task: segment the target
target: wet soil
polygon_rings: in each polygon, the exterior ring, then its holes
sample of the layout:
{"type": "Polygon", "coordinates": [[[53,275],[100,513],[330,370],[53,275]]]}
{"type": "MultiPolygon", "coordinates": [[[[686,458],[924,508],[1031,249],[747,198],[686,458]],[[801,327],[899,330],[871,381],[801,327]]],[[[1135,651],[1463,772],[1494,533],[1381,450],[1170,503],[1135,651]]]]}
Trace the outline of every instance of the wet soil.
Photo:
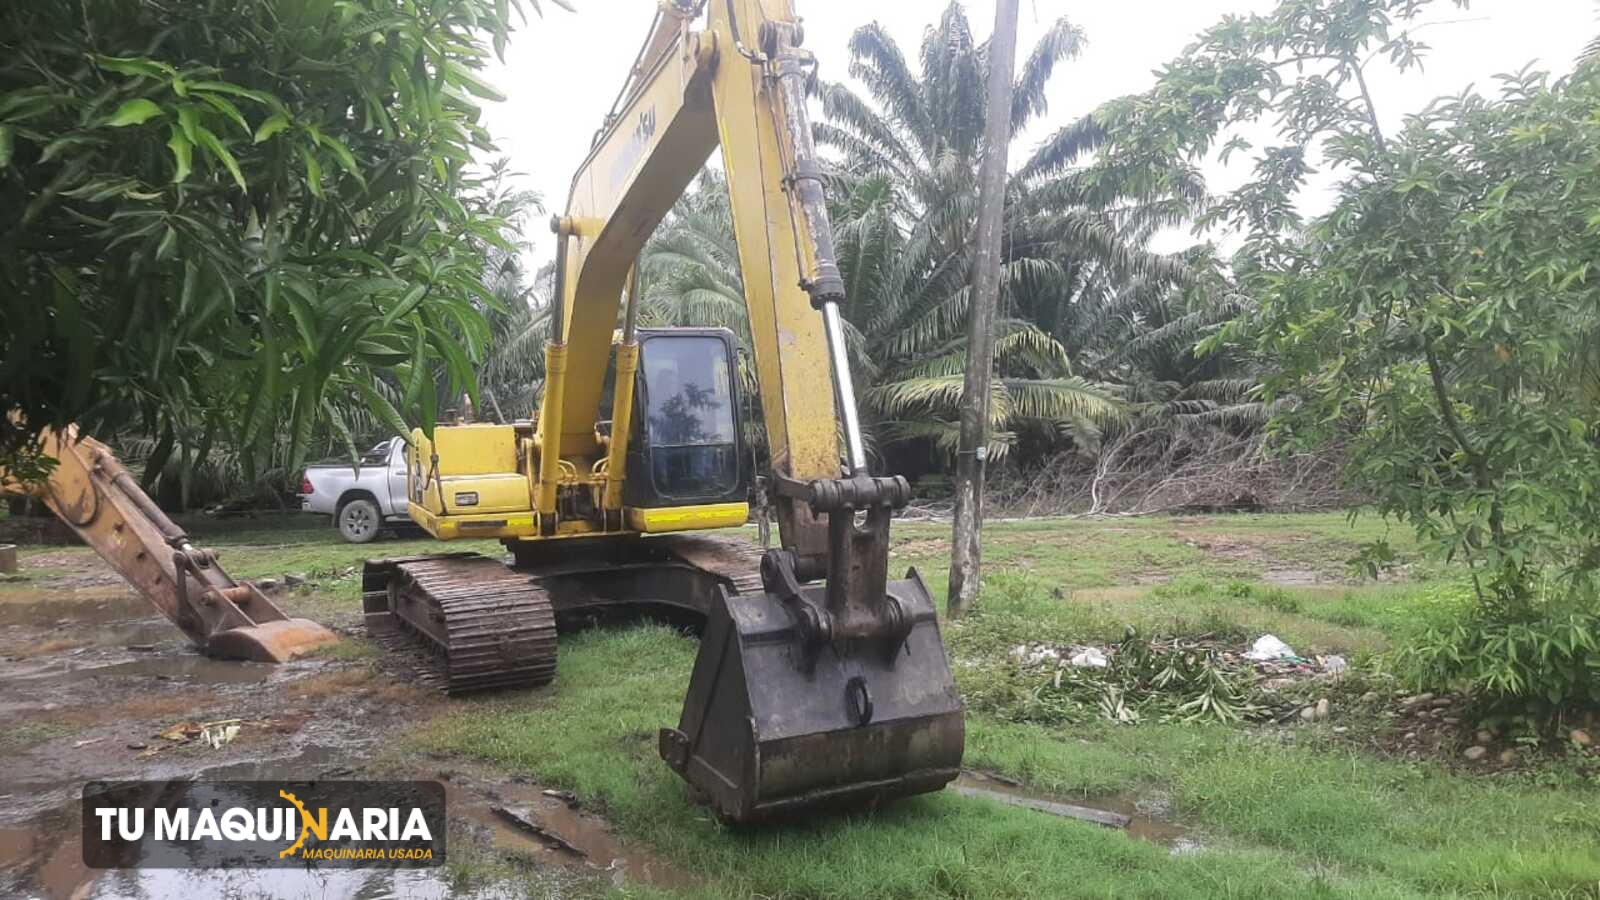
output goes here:
{"type": "Polygon", "coordinates": [[[690,884],[686,875],[617,839],[603,818],[544,794],[539,785],[511,782],[487,772],[450,776],[451,859],[463,859],[456,829],[465,836],[467,858],[488,853],[494,877],[463,882],[459,868],[408,870],[95,871],[82,865],[79,798],[86,781],[108,779],[441,778],[441,772],[413,770],[390,749],[399,733],[448,709],[445,697],[371,661],[315,658],[277,665],[214,660],[196,653],[178,631],[95,561],[64,553],[31,555],[23,582],[8,582],[0,594],[0,831],[0,897],[80,898],[247,897],[383,898],[388,897],[498,897],[569,893],[574,882],[690,884]],[[196,736],[203,723],[236,719],[238,736],[218,749],[203,744],[196,736]],[[516,810],[560,843],[513,826],[492,811],[495,806],[516,810]]]}
{"type": "Polygon", "coordinates": [[[548,864],[565,865],[587,864],[608,872],[615,883],[636,882],[662,887],[689,887],[696,883],[687,873],[638,846],[625,843],[604,818],[583,809],[581,799],[528,781],[506,781],[485,773],[452,772],[440,774],[446,780],[447,800],[453,816],[461,816],[479,830],[496,850],[530,855],[548,864]]]}

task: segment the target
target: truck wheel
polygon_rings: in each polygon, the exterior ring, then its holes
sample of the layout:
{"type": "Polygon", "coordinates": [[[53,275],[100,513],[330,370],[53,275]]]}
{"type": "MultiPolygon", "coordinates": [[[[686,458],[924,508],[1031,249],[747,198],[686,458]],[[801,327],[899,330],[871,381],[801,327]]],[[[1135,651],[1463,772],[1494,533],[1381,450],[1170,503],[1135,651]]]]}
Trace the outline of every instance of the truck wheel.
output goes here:
{"type": "Polygon", "coordinates": [[[370,542],[376,538],[382,524],[381,514],[376,503],[369,498],[359,497],[346,502],[340,509],[336,517],[336,524],[341,535],[347,542],[359,544],[370,542]]]}

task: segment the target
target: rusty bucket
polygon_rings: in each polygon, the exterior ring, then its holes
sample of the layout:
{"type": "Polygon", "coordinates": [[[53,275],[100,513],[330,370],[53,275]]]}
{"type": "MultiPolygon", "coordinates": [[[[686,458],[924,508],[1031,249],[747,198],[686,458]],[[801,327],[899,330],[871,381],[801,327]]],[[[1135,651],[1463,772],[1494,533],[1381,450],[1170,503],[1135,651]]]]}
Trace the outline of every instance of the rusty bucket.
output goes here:
{"type": "Polygon", "coordinates": [[[231,627],[213,634],[204,647],[206,653],[219,658],[276,663],[288,662],[322,647],[338,642],[338,635],[319,623],[303,618],[283,618],[245,626],[231,627]]]}
{"type": "MultiPolygon", "coordinates": [[[[958,776],[965,741],[962,706],[947,663],[931,597],[914,569],[904,579],[885,584],[892,627],[884,634],[840,637],[819,633],[816,619],[795,596],[741,595],[722,589],[709,614],[678,728],[661,730],[660,753],[669,765],[702,793],[722,818],[738,822],[767,820],[821,807],[870,807],[898,797],[938,790],[958,776]]],[[[820,603],[824,587],[800,588],[820,603]]]]}

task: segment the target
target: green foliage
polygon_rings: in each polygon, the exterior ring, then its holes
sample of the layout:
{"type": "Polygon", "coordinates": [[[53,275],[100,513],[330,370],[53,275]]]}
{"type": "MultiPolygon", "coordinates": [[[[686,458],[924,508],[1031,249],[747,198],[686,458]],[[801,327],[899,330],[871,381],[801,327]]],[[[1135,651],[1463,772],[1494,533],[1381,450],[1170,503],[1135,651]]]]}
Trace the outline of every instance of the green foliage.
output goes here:
{"type": "MultiPolygon", "coordinates": [[[[900,444],[926,448],[937,461],[953,458],[964,364],[977,202],[976,174],[984,114],[984,54],[960,5],[952,2],[924,35],[915,71],[898,45],[875,23],[852,34],[850,73],[867,89],[864,97],[842,83],[823,86],[821,93],[826,121],[817,127],[818,142],[839,154],[839,174],[834,186],[840,261],[850,292],[845,316],[863,333],[859,367],[869,375],[862,399],[867,419],[882,447],[900,444]]],[[[1066,308],[1094,276],[1148,274],[1171,278],[1182,269],[1171,260],[1144,250],[1142,233],[1121,220],[1141,217],[1138,200],[1104,188],[1092,191],[1075,178],[1072,162],[1095,146],[1100,134],[1091,122],[1061,128],[1010,180],[995,349],[997,372],[991,404],[991,459],[1001,458],[1024,434],[1055,446],[1063,436],[1088,441],[1127,412],[1114,387],[1075,374],[1064,343],[1040,311],[1043,306],[1066,308]]],[[[1013,128],[1020,128],[1046,112],[1043,90],[1060,65],[1078,56],[1082,32],[1063,17],[1051,25],[1022,63],[1014,90],[1013,128]]]]}
{"type": "Polygon", "coordinates": [[[694,656],[694,644],[665,629],[592,631],[563,639],[558,689],[509,698],[467,700],[416,728],[408,747],[484,760],[503,771],[575,791],[589,808],[601,809],[627,841],[648,847],[696,879],[687,895],[709,897],[1029,898],[1034,897],[1334,897],[1585,896],[1600,875],[1592,789],[1566,780],[1550,785],[1530,785],[1353,753],[1283,744],[1212,723],[1148,723],[1132,728],[1095,720],[1066,728],[1009,724],[970,710],[965,764],[1023,780],[1025,788],[1091,804],[1105,798],[1161,801],[1204,849],[1180,855],[1122,832],[944,791],[864,813],[815,816],[756,829],[727,829],[696,807],[653,747],[656,728],[676,721],[694,656]]]}
{"type": "MultiPolygon", "coordinates": [[[[130,425],[157,439],[156,471],[173,455],[203,457],[222,442],[231,443],[249,468],[267,464],[276,444],[292,467],[324,433],[347,445],[356,410],[394,431],[435,420],[435,380],[469,391],[488,331],[480,312],[495,302],[483,285],[486,248],[505,245],[505,222],[486,181],[467,173],[473,153],[492,149],[474,99],[495,94],[474,72],[488,60],[487,39],[502,47],[514,5],[490,0],[446,0],[437,3],[307,0],[238,3],[186,0],[156,6],[117,0],[7,5],[0,16],[7,49],[0,68],[0,410],[21,409],[30,428],[76,421],[102,435],[130,425]]],[[[0,419],[0,453],[14,450],[26,432],[0,419]]]]}
{"type": "Polygon", "coordinates": [[[1551,596],[1514,607],[1478,604],[1469,590],[1457,589],[1453,596],[1445,596],[1389,658],[1390,667],[1419,688],[1469,690],[1490,712],[1529,715],[1548,727],[1566,710],[1600,707],[1600,613],[1594,612],[1594,605],[1566,595],[1551,596]]]}
{"type": "MultiPolygon", "coordinates": [[[[1243,228],[1247,239],[1233,266],[1252,304],[1201,348],[1253,354],[1265,378],[1263,398],[1276,405],[1275,434],[1292,447],[1347,442],[1351,477],[1382,515],[1407,521],[1436,556],[1472,566],[1476,602],[1433,616],[1405,640],[1393,663],[1420,685],[1470,688],[1489,707],[1550,717],[1565,707],[1596,702],[1594,575],[1600,559],[1600,304],[1594,276],[1600,201],[1594,179],[1600,86],[1591,63],[1555,85],[1527,72],[1504,76],[1494,101],[1472,93],[1442,99],[1410,118],[1397,136],[1384,135],[1363,67],[1382,54],[1401,70],[1416,66],[1425,46],[1392,25],[1414,19],[1428,4],[1399,0],[1287,0],[1267,15],[1226,19],[1165,70],[1152,92],[1112,104],[1103,112],[1111,138],[1102,163],[1109,172],[1134,172],[1158,182],[1183,179],[1228,129],[1274,114],[1278,144],[1261,149],[1248,184],[1217,199],[1198,222],[1243,228]],[[1306,225],[1293,204],[1317,156],[1347,173],[1333,211],[1306,225]]],[[[1381,540],[1364,549],[1355,562],[1373,574],[1393,559],[1381,540]]],[[[1219,149],[1223,155],[1251,148],[1235,137],[1219,149]]]]}
{"type": "Polygon", "coordinates": [[[1600,163],[1599,85],[1592,76],[1549,86],[1537,75],[1508,76],[1499,102],[1470,95],[1438,102],[1412,120],[1387,153],[1355,160],[1368,174],[1348,185],[1336,209],[1317,224],[1296,268],[1270,278],[1259,311],[1236,332],[1250,335],[1283,367],[1267,390],[1298,395],[1302,407],[1284,421],[1284,434],[1302,442],[1322,440],[1335,430],[1356,428],[1351,470],[1384,514],[1410,521],[1441,555],[1482,567],[1502,594],[1525,594],[1543,569],[1585,578],[1600,565],[1600,384],[1595,363],[1600,333],[1600,293],[1594,278],[1600,195],[1590,175],[1600,163]]]}
{"type": "MultiPolygon", "coordinates": [[[[1109,135],[1104,169],[1162,183],[1187,177],[1200,157],[1254,149],[1238,138],[1218,143],[1236,128],[1272,116],[1276,143],[1259,149],[1250,182],[1212,202],[1197,224],[1242,228],[1247,238],[1233,265],[1241,288],[1251,299],[1236,320],[1201,344],[1201,350],[1251,354],[1266,377],[1261,398],[1277,406],[1276,434],[1292,446],[1350,445],[1350,475],[1383,515],[1406,520],[1441,558],[1464,560],[1484,576],[1482,591],[1522,597],[1546,567],[1582,580],[1600,564],[1600,300],[1593,275],[1600,194],[1595,190],[1597,90],[1592,66],[1555,85],[1526,72],[1504,77],[1497,101],[1470,93],[1434,102],[1392,137],[1383,132],[1364,66],[1381,55],[1400,71],[1417,67],[1426,48],[1408,27],[1430,4],[1413,0],[1286,0],[1267,15],[1226,18],[1162,72],[1153,91],[1110,104],[1102,113],[1109,135]],[[1294,208],[1301,186],[1320,162],[1346,174],[1334,210],[1308,225],[1294,208]]],[[[1377,547],[1362,562],[1383,563],[1377,547]]]]}
{"type": "MultiPolygon", "coordinates": [[[[820,86],[824,120],[815,125],[817,141],[835,155],[829,191],[839,262],[849,290],[844,312],[864,417],[881,454],[904,448],[937,464],[953,457],[964,361],[977,196],[976,173],[983,118],[983,53],[959,4],[952,3],[925,33],[916,67],[878,25],[862,26],[850,39],[851,73],[866,89],[864,95],[841,83],[820,86]]],[[[1022,164],[1008,188],[1001,310],[996,337],[997,371],[991,407],[992,460],[1027,437],[1038,447],[1089,446],[1129,413],[1121,381],[1130,365],[1108,361],[1142,324],[1131,300],[1116,308],[1117,285],[1137,279],[1139,299],[1168,298],[1163,312],[1180,319],[1191,310],[1172,311],[1189,299],[1177,287],[1190,274],[1186,259],[1149,252],[1145,245],[1156,229],[1179,220],[1194,191],[1135,193],[1076,166],[1103,137],[1094,121],[1084,120],[1061,129],[1022,164]]],[[[643,256],[647,316],[675,324],[719,324],[744,332],[742,291],[726,198],[718,177],[708,175],[659,230],[643,256]]],[[[1083,35],[1064,18],[1054,23],[1027,56],[1017,80],[1013,118],[1018,128],[1045,114],[1044,89],[1059,66],[1077,56],[1083,35]]],[[[1166,371],[1145,380],[1166,383],[1166,371]]]]}
{"type": "Polygon", "coordinates": [[[532,418],[537,412],[544,374],[544,345],[550,331],[548,299],[553,283],[553,265],[548,265],[536,275],[533,286],[523,285],[520,268],[509,258],[490,288],[501,301],[501,307],[487,314],[491,330],[488,354],[479,370],[480,388],[484,395],[486,410],[501,422],[532,418]]]}
{"type": "MultiPolygon", "coordinates": [[[[1157,231],[1184,222],[1206,197],[1199,178],[1141,179],[1091,163],[1107,136],[1098,117],[1070,121],[1020,160],[1008,182],[995,393],[991,403],[992,459],[1019,445],[1035,456],[1068,448],[1092,455],[1112,433],[1168,434],[1180,427],[1253,429],[1265,419],[1253,378],[1230,353],[1195,354],[1195,341],[1237,309],[1227,276],[1207,248],[1162,255],[1147,248],[1157,231]]],[[[953,3],[925,33],[916,70],[882,29],[869,24],[853,34],[851,74],[867,88],[865,97],[838,83],[821,91],[827,121],[818,127],[818,141],[837,152],[841,264],[851,289],[849,316],[864,333],[865,361],[876,381],[862,396],[881,444],[927,445],[938,461],[956,449],[955,407],[963,372],[977,191],[975,177],[982,118],[981,59],[987,48],[975,42],[962,8],[953,3]]],[[[1052,25],[1030,53],[1017,78],[1012,123],[1018,127],[1046,113],[1043,89],[1061,65],[1077,56],[1084,36],[1063,18],[1052,25]]]]}
{"type": "MultiPolygon", "coordinates": [[[[1340,165],[1351,148],[1384,146],[1365,69],[1381,56],[1401,71],[1418,66],[1426,46],[1405,28],[1431,5],[1426,0],[1286,0],[1267,14],[1226,17],[1160,71],[1153,90],[1108,103],[1094,114],[1106,137],[1091,175],[1094,181],[1183,197],[1197,234],[1217,225],[1243,233],[1243,248],[1229,266],[1212,259],[1186,297],[1150,284],[1121,287],[1110,309],[1123,310],[1129,332],[1109,335],[1110,365],[1137,361],[1134,397],[1147,402],[1157,424],[1167,417],[1180,423],[1249,431],[1296,404],[1293,393],[1261,394],[1258,377],[1278,371],[1281,363],[1270,354],[1252,354],[1253,342],[1217,340],[1218,327],[1255,307],[1265,274],[1288,271],[1304,225],[1295,203],[1301,188],[1322,162],[1340,165]],[[1255,152],[1252,176],[1235,190],[1209,195],[1198,175],[1202,160],[1255,152]],[[1272,132],[1271,141],[1258,148],[1239,133],[1272,132]]],[[[1106,316],[1091,316],[1086,323],[1092,335],[1106,316]]]]}
{"type": "Polygon", "coordinates": [[[1255,711],[1248,699],[1249,676],[1221,669],[1212,651],[1176,640],[1156,644],[1131,626],[1125,627],[1104,668],[1070,666],[1064,649],[1116,627],[1103,618],[1054,597],[1033,579],[999,578],[985,585],[990,599],[962,621],[947,626],[946,641],[955,658],[955,673],[967,708],[1010,722],[1051,724],[1080,723],[1099,719],[1126,724],[1143,721],[1235,721],[1255,711]]]}
{"type": "Polygon", "coordinates": [[[1245,258],[1253,265],[1270,265],[1303,222],[1294,201],[1322,153],[1337,165],[1362,148],[1382,147],[1385,138],[1377,129],[1377,110],[1367,85],[1366,66],[1380,56],[1401,71],[1419,67],[1426,48],[1410,30],[1393,31],[1397,23],[1407,26],[1434,5],[1433,0],[1283,0],[1267,15],[1229,16],[1201,34],[1183,54],[1158,71],[1157,85],[1151,91],[1110,102],[1096,114],[1110,135],[1101,160],[1102,173],[1159,185],[1183,185],[1194,178],[1199,160],[1213,152],[1225,161],[1234,154],[1255,151],[1252,177],[1237,189],[1209,198],[1195,227],[1223,224],[1245,231],[1245,258]],[[1271,121],[1274,142],[1258,147],[1232,131],[1236,126],[1271,121]]]}
{"type": "Polygon", "coordinates": [[[39,442],[28,441],[22,443],[8,454],[0,454],[0,487],[9,487],[11,482],[20,488],[27,489],[45,483],[58,464],[57,460],[45,454],[39,442]]]}

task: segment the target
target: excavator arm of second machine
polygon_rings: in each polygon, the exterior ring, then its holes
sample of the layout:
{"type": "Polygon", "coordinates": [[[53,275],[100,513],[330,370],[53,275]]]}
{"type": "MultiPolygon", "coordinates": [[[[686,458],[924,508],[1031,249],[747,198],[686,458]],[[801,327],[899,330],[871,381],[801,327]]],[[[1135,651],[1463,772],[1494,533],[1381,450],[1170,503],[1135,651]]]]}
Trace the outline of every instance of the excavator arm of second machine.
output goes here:
{"type": "Polygon", "coordinates": [[[289,617],[251,583],[235,581],[219,566],[215,552],[193,546],[185,532],[156,505],[105,445],[91,438],[78,436],[74,425],[62,430],[44,429],[38,438],[41,455],[55,461],[42,482],[24,485],[0,473],[0,493],[34,495],[207,655],[281,663],[338,639],[328,628],[306,619],[289,617]]]}

